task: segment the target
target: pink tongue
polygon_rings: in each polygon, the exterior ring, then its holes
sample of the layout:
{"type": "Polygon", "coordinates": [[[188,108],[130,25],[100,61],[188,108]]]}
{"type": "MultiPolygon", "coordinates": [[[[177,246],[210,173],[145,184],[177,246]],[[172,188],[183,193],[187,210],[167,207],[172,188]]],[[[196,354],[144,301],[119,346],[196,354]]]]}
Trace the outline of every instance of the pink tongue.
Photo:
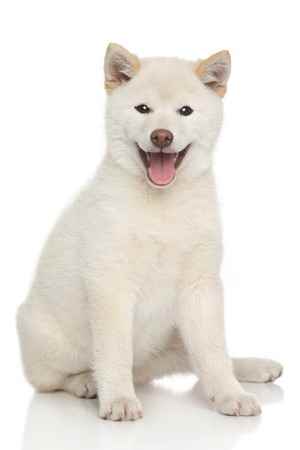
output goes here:
{"type": "Polygon", "coordinates": [[[176,158],[176,153],[165,153],[161,152],[159,153],[148,153],[149,157],[149,162],[148,175],[152,182],[157,185],[167,185],[172,181],[176,174],[175,164],[176,158]]]}

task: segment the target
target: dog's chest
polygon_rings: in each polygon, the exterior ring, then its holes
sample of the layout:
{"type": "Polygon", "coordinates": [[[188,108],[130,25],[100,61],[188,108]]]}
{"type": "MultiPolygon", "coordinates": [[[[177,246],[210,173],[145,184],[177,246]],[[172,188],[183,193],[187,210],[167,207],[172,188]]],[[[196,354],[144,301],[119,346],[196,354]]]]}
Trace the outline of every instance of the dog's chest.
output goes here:
{"type": "Polygon", "coordinates": [[[142,219],[137,227],[133,227],[130,238],[131,242],[131,250],[133,258],[134,273],[137,277],[138,289],[142,300],[149,300],[150,303],[156,302],[165,304],[170,298],[174,298],[175,293],[177,292],[182,266],[190,250],[194,246],[195,238],[188,230],[188,226],[179,220],[175,223],[171,224],[156,216],[149,219],[141,225],[142,219]]]}
{"type": "Polygon", "coordinates": [[[170,261],[170,257],[174,258],[179,257],[189,251],[189,249],[199,241],[202,229],[207,227],[207,219],[205,213],[199,208],[194,208],[193,203],[182,204],[178,204],[174,202],[164,202],[152,203],[142,206],[132,214],[133,221],[131,223],[131,237],[139,246],[142,250],[146,246],[149,252],[161,263],[170,261]]]}
{"type": "MultiPolygon", "coordinates": [[[[195,193],[183,196],[180,191],[173,193],[155,193],[149,199],[144,195],[135,193],[118,203],[118,208],[110,209],[114,215],[112,220],[108,220],[110,241],[114,242],[116,252],[120,248],[123,256],[121,260],[126,262],[122,267],[126,274],[126,278],[130,281],[136,297],[134,324],[134,359],[138,364],[146,360],[150,353],[159,351],[167,344],[173,329],[176,324],[176,302],[179,297],[183,286],[187,267],[190,263],[196,248],[205,248],[205,242],[215,238],[216,223],[213,202],[206,197],[200,196],[195,193]]],[[[205,251],[201,257],[206,258],[205,251]]]]}
{"type": "Polygon", "coordinates": [[[200,229],[190,217],[174,214],[170,211],[161,211],[161,214],[145,214],[139,218],[139,225],[132,229],[131,239],[136,257],[136,264],[134,270],[135,283],[138,296],[134,325],[135,335],[135,359],[140,362],[147,358],[149,353],[158,351],[164,347],[169,339],[176,321],[176,301],[181,292],[185,263],[194,247],[199,240],[201,235],[200,229]]]}

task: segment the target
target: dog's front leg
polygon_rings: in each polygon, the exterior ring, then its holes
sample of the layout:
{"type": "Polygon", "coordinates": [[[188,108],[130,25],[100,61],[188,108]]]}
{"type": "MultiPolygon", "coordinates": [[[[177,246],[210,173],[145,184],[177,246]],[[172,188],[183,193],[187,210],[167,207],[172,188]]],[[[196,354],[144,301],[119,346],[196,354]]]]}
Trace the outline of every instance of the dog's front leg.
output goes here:
{"type": "Polygon", "coordinates": [[[219,412],[229,415],[256,415],[260,413],[260,407],[255,397],[245,392],[234,375],[231,361],[227,354],[225,343],[222,285],[219,279],[207,277],[200,280],[191,287],[187,288],[179,301],[178,316],[179,327],[195,371],[199,376],[205,394],[215,406],[219,412]]]}
{"type": "Polygon", "coordinates": [[[90,317],[93,339],[94,367],[94,375],[96,380],[99,403],[99,414],[101,418],[113,420],[135,420],[142,417],[142,407],[135,394],[132,371],[133,359],[132,336],[134,298],[128,286],[123,286],[113,281],[108,291],[104,292],[103,286],[92,290],[90,297],[90,317]]]}

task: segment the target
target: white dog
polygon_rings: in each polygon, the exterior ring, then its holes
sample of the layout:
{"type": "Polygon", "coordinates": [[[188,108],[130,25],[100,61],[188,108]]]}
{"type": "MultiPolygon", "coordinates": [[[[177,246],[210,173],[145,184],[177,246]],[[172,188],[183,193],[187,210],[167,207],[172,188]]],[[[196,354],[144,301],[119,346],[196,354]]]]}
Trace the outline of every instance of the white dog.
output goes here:
{"type": "Polygon", "coordinates": [[[105,59],[105,84],[107,92],[107,152],[94,178],[62,216],[50,236],[40,259],[35,279],[27,300],[18,311],[18,328],[26,376],[31,384],[40,391],[64,390],[80,397],[99,397],[99,416],[113,420],[133,420],[142,416],[142,407],[136,396],[134,384],[148,382],[157,377],[177,372],[193,372],[199,376],[206,397],[219,412],[230,415],[258,415],[260,407],[255,397],[245,392],[238,381],[259,382],[271,381],[280,376],[283,367],[274,361],[250,358],[231,360],[227,353],[224,335],[222,287],[219,275],[222,249],[220,226],[212,164],[213,148],[222,123],[222,102],[230,72],[230,54],[224,50],[205,60],[194,62],[172,58],[139,59],[119,45],[110,44],[105,59]]]}

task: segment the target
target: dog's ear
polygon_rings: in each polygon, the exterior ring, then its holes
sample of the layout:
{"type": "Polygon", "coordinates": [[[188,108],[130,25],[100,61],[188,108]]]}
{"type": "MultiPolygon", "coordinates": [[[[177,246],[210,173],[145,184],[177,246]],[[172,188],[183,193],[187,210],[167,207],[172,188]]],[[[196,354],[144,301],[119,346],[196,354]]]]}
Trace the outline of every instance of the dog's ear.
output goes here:
{"type": "Polygon", "coordinates": [[[120,45],[111,43],[109,44],[106,52],[104,65],[105,79],[105,87],[107,91],[111,91],[122,84],[128,82],[138,71],[140,67],[140,63],[138,57],[132,54],[120,45]]]}
{"type": "Polygon", "coordinates": [[[203,83],[215,91],[218,95],[222,97],[225,95],[227,87],[227,82],[229,78],[230,74],[231,66],[231,59],[230,54],[226,49],[215,54],[204,60],[199,61],[196,63],[195,70],[196,73],[203,83]]]}

